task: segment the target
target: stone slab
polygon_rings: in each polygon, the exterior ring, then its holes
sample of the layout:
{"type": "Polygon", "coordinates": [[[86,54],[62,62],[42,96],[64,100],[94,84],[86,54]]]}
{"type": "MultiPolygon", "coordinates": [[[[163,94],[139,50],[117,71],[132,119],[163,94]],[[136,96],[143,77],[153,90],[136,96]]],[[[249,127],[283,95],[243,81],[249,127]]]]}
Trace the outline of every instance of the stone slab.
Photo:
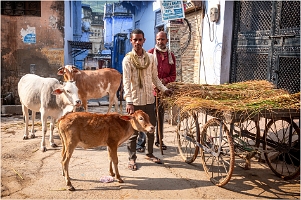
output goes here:
{"type": "Polygon", "coordinates": [[[20,105],[2,105],[1,108],[1,114],[5,114],[18,115],[22,115],[22,106],[20,105]]]}

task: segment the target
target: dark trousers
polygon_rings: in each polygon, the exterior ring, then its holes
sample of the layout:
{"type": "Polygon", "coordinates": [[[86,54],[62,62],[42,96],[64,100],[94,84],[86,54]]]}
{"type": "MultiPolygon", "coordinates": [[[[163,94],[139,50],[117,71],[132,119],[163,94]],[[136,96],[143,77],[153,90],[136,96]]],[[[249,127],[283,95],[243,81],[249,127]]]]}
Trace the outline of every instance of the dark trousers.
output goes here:
{"type": "MultiPolygon", "coordinates": [[[[165,112],[163,104],[161,106],[160,102],[160,98],[158,98],[158,109],[159,113],[160,131],[161,139],[163,139],[163,132],[164,118],[164,114],[165,112]]],[[[146,137],[144,133],[143,132],[139,132],[138,135],[138,139],[136,147],[137,149],[140,148],[144,148],[145,146],[146,141],[146,137]]],[[[158,123],[157,118],[156,119],[156,130],[155,134],[156,136],[155,140],[156,144],[158,142],[159,144],[160,140],[159,140],[158,123]]],[[[157,117],[157,113],[156,106],[155,107],[155,113],[156,117],[157,117]]]]}
{"type": "MultiPolygon", "coordinates": [[[[135,130],[134,134],[129,138],[127,144],[127,148],[129,155],[129,160],[131,159],[136,160],[137,156],[136,155],[136,146],[138,134],[138,131],[135,130]]],[[[151,124],[155,126],[156,124],[155,108],[154,104],[147,104],[149,105],[141,106],[134,106],[134,110],[141,110],[148,114],[150,119],[151,124]]],[[[146,138],[146,142],[147,146],[146,151],[146,155],[152,155],[153,153],[154,135],[154,133],[145,133],[147,137],[146,138]]]]}
{"type": "MultiPolygon", "coordinates": [[[[163,104],[161,104],[160,99],[159,97],[158,99],[158,116],[159,114],[158,118],[160,125],[160,135],[162,140],[163,138],[163,132],[164,118],[164,114],[165,112],[163,104]]],[[[160,142],[159,137],[158,126],[158,122],[157,120],[156,129],[156,138],[155,142],[159,142],[158,143],[160,142]]],[[[156,114],[157,116],[157,112],[156,110],[156,114]]]]}

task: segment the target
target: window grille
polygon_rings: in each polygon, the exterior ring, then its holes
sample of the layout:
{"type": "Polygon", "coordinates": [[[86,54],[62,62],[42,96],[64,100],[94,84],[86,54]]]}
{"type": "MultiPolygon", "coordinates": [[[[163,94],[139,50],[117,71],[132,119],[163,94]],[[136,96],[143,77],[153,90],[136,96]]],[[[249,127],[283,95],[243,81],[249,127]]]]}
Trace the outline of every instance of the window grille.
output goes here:
{"type": "Polygon", "coordinates": [[[1,15],[20,16],[26,15],[31,16],[36,16],[40,17],[41,15],[41,1],[1,1],[1,15]]]}

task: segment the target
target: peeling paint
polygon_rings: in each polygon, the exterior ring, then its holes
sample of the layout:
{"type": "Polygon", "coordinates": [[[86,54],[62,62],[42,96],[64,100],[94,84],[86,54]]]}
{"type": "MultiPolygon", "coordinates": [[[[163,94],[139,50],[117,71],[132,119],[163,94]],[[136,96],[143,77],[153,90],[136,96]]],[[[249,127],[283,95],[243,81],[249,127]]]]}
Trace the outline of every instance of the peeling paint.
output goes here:
{"type": "Polygon", "coordinates": [[[62,78],[56,75],[58,68],[64,65],[64,5],[64,1],[41,1],[41,17],[23,16],[10,16],[2,15],[1,18],[1,94],[12,92],[16,98],[16,104],[18,100],[17,86],[18,81],[24,74],[33,73],[45,77],[62,78]]]}
{"type": "Polygon", "coordinates": [[[48,63],[52,65],[57,65],[64,66],[64,50],[63,48],[59,49],[54,49],[42,48],[41,50],[42,54],[46,56],[48,60],[48,63]]]}
{"type": "Polygon", "coordinates": [[[54,29],[58,28],[57,27],[57,18],[55,16],[51,15],[49,18],[49,26],[54,29]]]}
{"type": "Polygon", "coordinates": [[[31,27],[28,25],[27,24],[27,28],[26,30],[22,28],[20,32],[21,33],[22,41],[25,43],[36,43],[36,31],[35,27],[31,27]]]}

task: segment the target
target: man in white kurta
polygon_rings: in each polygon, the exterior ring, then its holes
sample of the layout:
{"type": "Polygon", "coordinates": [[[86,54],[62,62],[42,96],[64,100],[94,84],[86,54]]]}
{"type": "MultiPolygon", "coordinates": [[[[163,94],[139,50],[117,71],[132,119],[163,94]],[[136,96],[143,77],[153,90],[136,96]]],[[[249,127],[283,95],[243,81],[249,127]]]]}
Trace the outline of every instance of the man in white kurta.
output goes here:
{"type": "MultiPolygon", "coordinates": [[[[127,54],[123,60],[122,64],[123,70],[123,76],[124,98],[126,101],[126,110],[128,114],[132,114],[136,110],[142,110],[148,114],[150,118],[150,122],[154,125],[156,125],[155,108],[154,101],[155,103],[155,98],[153,94],[153,84],[161,91],[166,95],[170,95],[172,91],[164,86],[158,77],[157,67],[154,62],[154,56],[143,49],[143,44],[145,40],[143,31],[139,29],[136,29],[131,32],[130,41],[132,45],[132,51],[127,54]]],[[[137,170],[136,157],[136,145],[138,134],[137,130],[129,139],[127,146],[128,151],[129,155],[129,163],[128,168],[132,170],[137,170]]],[[[146,133],[147,139],[146,159],[158,164],[162,163],[161,160],[153,155],[154,135],[153,133],[146,133]]]]}

